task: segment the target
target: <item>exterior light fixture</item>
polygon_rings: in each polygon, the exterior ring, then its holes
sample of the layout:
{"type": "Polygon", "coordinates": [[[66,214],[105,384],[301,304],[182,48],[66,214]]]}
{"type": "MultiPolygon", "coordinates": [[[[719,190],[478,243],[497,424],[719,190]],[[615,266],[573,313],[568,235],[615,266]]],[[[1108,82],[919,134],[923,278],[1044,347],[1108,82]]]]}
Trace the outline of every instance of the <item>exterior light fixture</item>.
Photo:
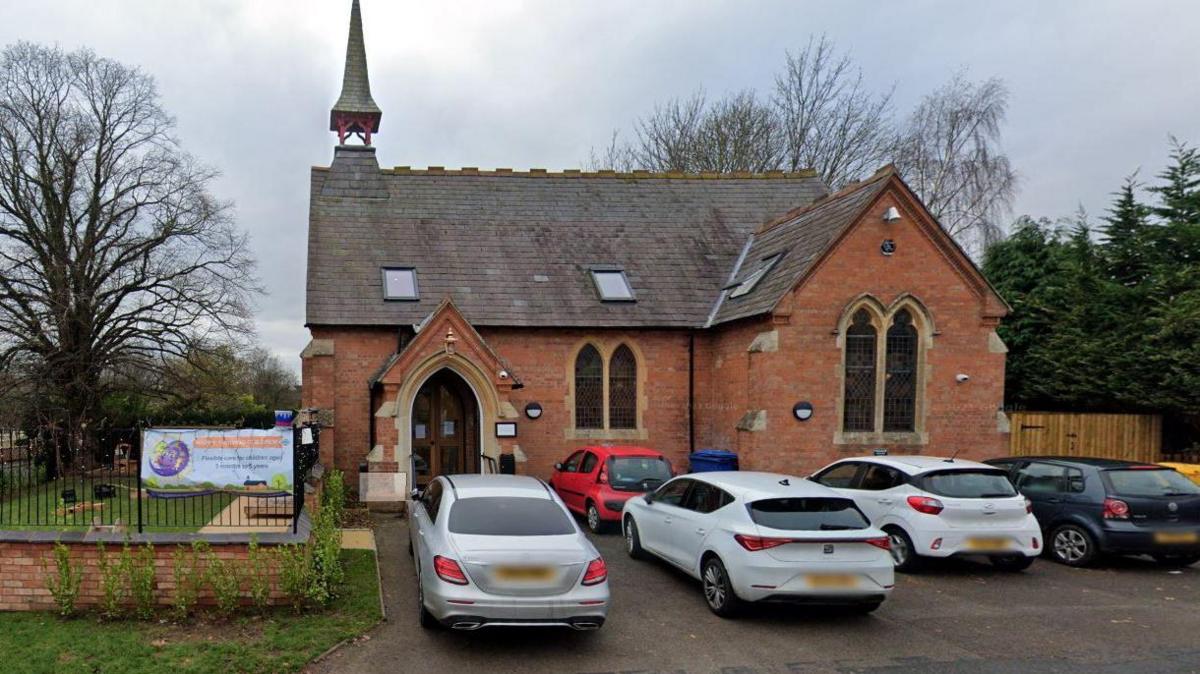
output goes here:
{"type": "Polygon", "coordinates": [[[455,347],[458,339],[455,335],[452,327],[448,327],[444,342],[444,346],[446,354],[455,354],[455,347]]]}
{"type": "Polygon", "coordinates": [[[543,413],[543,409],[539,402],[530,402],[525,406],[524,411],[525,415],[531,420],[535,420],[541,417],[543,413]]]}
{"type": "Polygon", "coordinates": [[[808,421],[813,415],[814,410],[812,404],[806,401],[802,401],[795,404],[793,408],[793,414],[796,419],[800,421],[808,421]]]}
{"type": "Polygon", "coordinates": [[[883,216],[883,221],[887,223],[895,222],[901,219],[901,215],[896,207],[892,206],[886,210],[883,216]]]}

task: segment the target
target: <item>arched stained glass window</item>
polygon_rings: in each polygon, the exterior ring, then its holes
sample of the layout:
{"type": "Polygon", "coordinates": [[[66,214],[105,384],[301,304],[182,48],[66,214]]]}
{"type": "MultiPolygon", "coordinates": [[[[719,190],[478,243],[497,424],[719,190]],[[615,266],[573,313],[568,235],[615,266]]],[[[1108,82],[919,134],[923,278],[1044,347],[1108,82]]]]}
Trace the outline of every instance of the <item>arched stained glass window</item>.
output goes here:
{"type": "Polygon", "coordinates": [[[575,386],[575,424],[578,429],[596,429],[603,428],[603,364],[601,355],[595,347],[589,344],[583,347],[576,357],[574,370],[575,386]]]}
{"type": "Polygon", "coordinates": [[[859,309],[854,315],[846,333],[845,344],[844,401],[843,430],[855,432],[875,430],[876,349],[877,330],[871,322],[870,314],[864,309],[859,309]]]}
{"type": "Polygon", "coordinates": [[[623,344],[614,351],[609,364],[609,427],[616,429],[632,429],[637,427],[637,367],[635,355],[627,345],[623,344]]]}
{"type": "Polygon", "coordinates": [[[892,325],[887,331],[886,352],[886,367],[884,393],[884,416],[883,431],[888,432],[909,432],[914,430],[918,357],[918,337],[911,313],[905,308],[896,313],[892,325]]]}

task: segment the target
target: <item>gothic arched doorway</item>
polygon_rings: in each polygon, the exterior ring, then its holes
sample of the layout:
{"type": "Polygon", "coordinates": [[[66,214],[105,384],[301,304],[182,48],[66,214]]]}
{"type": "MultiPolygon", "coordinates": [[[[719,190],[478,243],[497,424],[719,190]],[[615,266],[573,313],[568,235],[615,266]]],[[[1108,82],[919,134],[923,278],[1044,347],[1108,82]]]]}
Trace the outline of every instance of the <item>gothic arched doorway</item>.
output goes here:
{"type": "Polygon", "coordinates": [[[475,394],[466,381],[450,369],[442,369],[425,381],[414,398],[411,419],[411,443],[416,485],[423,488],[433,477],[446,474],[479,473],[479,410],[475,394]]]}

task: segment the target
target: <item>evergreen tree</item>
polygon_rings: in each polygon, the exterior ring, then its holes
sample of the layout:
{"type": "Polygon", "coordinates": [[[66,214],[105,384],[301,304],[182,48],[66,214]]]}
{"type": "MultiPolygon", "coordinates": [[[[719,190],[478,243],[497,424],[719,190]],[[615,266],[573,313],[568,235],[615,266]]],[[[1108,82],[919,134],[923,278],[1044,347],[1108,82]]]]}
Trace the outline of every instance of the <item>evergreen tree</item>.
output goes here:
{"type": "Polygon", "coordinates": [[[1107,224],[1101,229],[1106,237],[1104,248],[1109,277],[1126,286],[1134,286],[1146,280],[1152,261],[1147,256],[1149,239],[1147,217],[1150,209],[1137,201],[1135,193],[1140,187],[1135,175],[1128,177],[1120,190],[1114,194],[1115,199],[1105,220],[1107,224]]]}

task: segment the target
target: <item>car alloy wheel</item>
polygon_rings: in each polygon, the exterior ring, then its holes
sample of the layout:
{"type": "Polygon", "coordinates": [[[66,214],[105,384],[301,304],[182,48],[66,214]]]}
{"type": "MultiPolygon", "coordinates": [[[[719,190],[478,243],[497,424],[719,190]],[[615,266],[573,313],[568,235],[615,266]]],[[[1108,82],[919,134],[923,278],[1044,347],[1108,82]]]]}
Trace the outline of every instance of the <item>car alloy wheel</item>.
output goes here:
{"type": "Polygon", "coordinates": [[[911,553],[906,537],[893,532],[889,534],[890,550],[895,566],[903,566],[907,561],[911,553]]]}
{"type": "Polygon", "coordinates": [[[635,541],[635,526],[632,521],[627,521],[625,528],[625,538],[627,553],[631,555],[635,553],[636,546],[635,541]]]}
{"type": "Polygon", "coordinates": [[[1056,556],[1061,560],[1069,564],[1077,564],[1087,557],[1090,551],[1090,543],[1082,532],[1074,528],[1063,528],[1056,533],[1053,542],[1053,546],[1056,556]]]}
{"type": "Polygon", "coordinates": [[[589,529],[594,533],[599,533],[602,525],[601,519],[597,507],[593,504],[589,504],[586,514],[587,522],[589,529]]]}
{"type": "Polygon", "coordinates": [[[706,601],[713,610],[719,612],[725,608],[727,598],[723,568],[717,563],[709,563],[705,568],[703,578],[703,585],[706,601]]]}

